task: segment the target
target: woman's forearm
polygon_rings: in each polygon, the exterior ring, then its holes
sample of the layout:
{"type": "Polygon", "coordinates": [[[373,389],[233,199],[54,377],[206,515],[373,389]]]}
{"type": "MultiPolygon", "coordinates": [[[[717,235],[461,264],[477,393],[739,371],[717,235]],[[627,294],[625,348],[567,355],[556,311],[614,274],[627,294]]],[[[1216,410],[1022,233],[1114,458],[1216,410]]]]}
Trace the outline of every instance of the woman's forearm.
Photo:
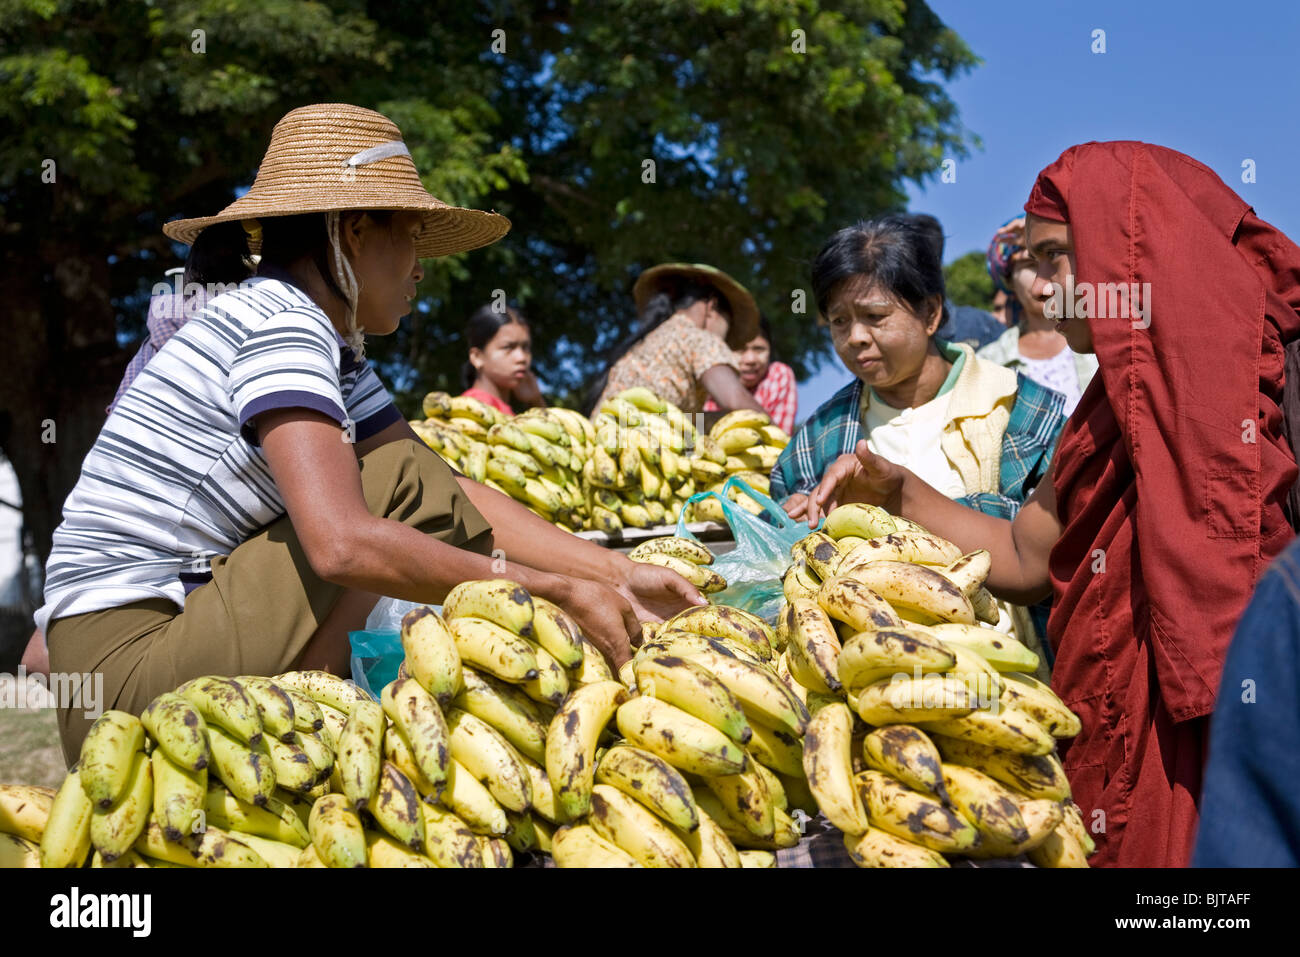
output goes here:
{"type": "Polygon", "coordinates": [[[474,505],[493,527],[494,548],[502,550],[507,560],[554,573],[617,585],[626,580],[631,562],[623,555],[558,528],[509,497],[487,486],[461,476],[458,483],[474,505]]]}
{"type": "Polygon", "coordinates": [[[416,602],[439,603],[454,586],[467,580],[505,578],[518,582],[531,592],[555,601],[564,600],[569,586],[563,576],[522,564],[518,560],[502,559],[449,544],[396,520],[373,517],[350,531],[345,558],[329,571],[328,580],[343,586],[416,602]]]}
{"type": "MultiPolygon", "coordinates": [[[[901,488],[898,513],[957,545],[964,553],[987,548],[991,557],[991,570],[985,586],[998,597],[1018,604],[1033,604],[1051,592],[1045,556],[1039,548],[1026,548],[1025,534],[1033,529],[1016,529],[1020,516],[1014,521],[987,515],[954,501],[909,472],[901,488]]],[[[1025,518],[1032,521],[1033,512],[1025,518]]]]}

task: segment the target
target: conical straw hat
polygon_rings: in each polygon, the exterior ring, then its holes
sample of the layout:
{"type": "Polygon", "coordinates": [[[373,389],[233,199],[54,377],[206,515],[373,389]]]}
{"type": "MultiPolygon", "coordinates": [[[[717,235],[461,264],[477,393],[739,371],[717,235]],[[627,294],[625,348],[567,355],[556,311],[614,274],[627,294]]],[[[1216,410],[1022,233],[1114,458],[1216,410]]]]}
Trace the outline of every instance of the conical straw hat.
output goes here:
{"type": "Polygon", "coordinates": [[[380,113],[349,104],[313,104],[290,111],[277,124],[251,190],[214,216],[177,220],[163,225],[166,236],[191,245],[205,227],[228,221],[346,210],[407,210],[424,212],[424,226],[415,243],[418,258],[441,256],[482,247],[500,239],[510,229],[510,220],[496,213],[450,206],[433,196],[424,188],[397,126],[380,113]]]}

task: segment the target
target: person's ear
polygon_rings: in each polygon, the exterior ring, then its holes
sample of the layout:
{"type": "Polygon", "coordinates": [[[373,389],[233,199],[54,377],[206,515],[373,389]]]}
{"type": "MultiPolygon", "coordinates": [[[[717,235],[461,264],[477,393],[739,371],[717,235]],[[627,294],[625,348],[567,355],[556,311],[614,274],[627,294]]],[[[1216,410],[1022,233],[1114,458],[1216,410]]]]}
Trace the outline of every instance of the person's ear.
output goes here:
{"type": "Polygon", "coordinates": [[[349,258],[355,260],[359,253],[363,242],[363,234],[366,217],[365,213],[361,212],[350,211],[341,214],[339,224],[339,233],[340,245],[349,258]]]}
{"type": "Polygon", "coordinates": [[[485,361],[483,355],[483,351],[477,347],[472,347],[469,351],[469,361],[476,371],[481,370],[485,361]]]}
{"type": "Polygon", "coordinates": [[[944,301],[942,297],[935,297],[932,301],[932,305],[930,314],[926,322],[926,328],[927,336],[933,336],[942,324],[943,320],[943,315],[944,301]]]}

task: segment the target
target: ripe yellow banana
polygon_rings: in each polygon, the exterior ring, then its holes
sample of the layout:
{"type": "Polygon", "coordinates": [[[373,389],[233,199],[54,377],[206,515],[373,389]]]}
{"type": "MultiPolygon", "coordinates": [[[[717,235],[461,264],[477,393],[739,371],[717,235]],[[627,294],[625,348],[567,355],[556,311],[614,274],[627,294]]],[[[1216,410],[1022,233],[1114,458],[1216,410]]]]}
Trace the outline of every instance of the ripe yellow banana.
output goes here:
{"type": "MultiPolygon", "coordinates": [[[[154,816],[168,839],[174,840],[195,830],[196,825],[205,815],[205,803],[208,790],[208,772],[206,768],[195,771],[176,765],[161,748],[156,748],[151,756],[152,770],[152,808],[154,816]]],[[[220,821],[212,822],[222,827],[220,821]]]]}
{"type": "Polygon", "coordinates": [[[363,868],[368,866],[365,830],[358,814],[353,810],[345,796],[336,794],[329,794],[315,802],[311,810],[308,827],[311,843],[324,866],[335,868],[363,868]]]}
{"type": "Polygon", "coordinates": [[[596,832],[592,826],[586,824],[561,827],[555,831],[552,840],[552,856],[558,868],[597,868],[642,867],[634,857],[596,832]]]}
{"type": "Polygon", "coordinates": [[[858,693],[856,699],[857,710],[863,721],[871,725],[910,724],[943,719],[957,719],[973,712],[976,705],[964,680],[936,675],[924,675],[918,678],[893,678],[883,679],[867,686],[858,693]]]}
{"type": "Polygon", "coordinates": [[[835,508],[826,517],[821,530],[834,539],[839,540],[849,537],[856,537],[866,540],[890,534],[897,530],[896,520],[882,507],[857,503],[850,503],[835,508]]]}
{"type": "Polygon", "coordinates": [[[1038,656],[1020,641],[995,629],[981,626],[946,623],[930,626],[927,632],[947,645],[961,645],[980,655],[999,672],[1018,672],[1033,673],[1037,669],[1039,662],[1038,656]]]}
{"type": "Polygon", "coordinates": [[[732,430],[741,429],[759,430],[771,424],[770,416],[765,412],[757,410],[739,409],[728,413],[719,418],[709,432],[709,436],[715,440],[720,440],[721,436],[732,430]]]}
{"type": "Polygon", "coordinates": [[[242,800],[258,805],[264,805],[275,789],[277,783],[271,760],[265,753],[251,749],[216,723],[209,723],[207,731],[212,760],[209,772],[214,775],[242,800]]]}
{"type": "Polygon", "coordinates": [[[285,691],[268,678],[257,676],[239,676],[235,680],[256,706],[264,732],[283,741],[292,741],[295,728],[295,718],[293,702],[285,691]]]}
{"type": "Polygon", "coordinates": [[[813,532],[796,542],[791,549],[792,556],[800,556],[807,566],[819,579],[824,580],[835,576],[844,556],[835,540],[823,532],[813,532]]]}
{"type": "Polygon", "coordinates": [[[104,712],[91,727],[84,738],[80,754],[80,782],[88,798],[99,808],[107,808],[122,796],[130,782],[135,753],[144,748],[145,732],[140,720],[133,715],[119,710],[110,710],[104,712]]]}
{"type": "Polygon", "coordinates": [[[719,592],[727,588],[727,582],[722,576],[708,567],[697,565],[668,554],[651,553],[633,560],[649,564],[656,564],[674,571],[701,591],[707,594],[719,592]]]}
{"type": "Polygon", "coordinates": [[[629,558],[636,560],[652,554],[666,554],[697,565],[710,565],[714,560],[713,553],[704,545],[696,540],[673,536],[667,536],[647,540],[639,544],[628,553],[629,558]]]}
{"type": "Polygon", "coordinates": [[[401,624],[401,639],[407,667],[412,677],[443,707],[449,704],[459,691],[461,682],[461,659],[454,639],[444,620],[430,607],[424,605],[405,614],[401,624]]]}
{"type": "Polygon", "coordinates": [[[721,731],[669,704],[652,698],[636,697],[619,706],[616,716],[619,731],[633,744],[658,755],[674,767],[703,776],[735,774],[744,770],[746,760],[744,751],[721,731]]]}
{"type": "Polygon", "coordinates": [[[537,664],[537,676],[524,682],[521,687],[529,698],[540,703],[558,706],[567,694],[569,686],[567,674],[553,656],[537,643],[521,638],[529,644],[537,664]]]}
{"type": "Polygon", "coordinates": [[[711,637],[725,638],[743,644],[765,662],[773,659],[774,636],[770,627],[761,618],[737,608],[723,605],[693,606],[663,623],[663,629],[673,629],[711,637]]]}
{"type": "Polygon", "coordinates": [[[970,601],[953,582],[941,573],[927,566],[892,560],[872,560],[864,564],[856,564],[850,555],[840,566],[841,574],[854,578],[878,593],[904,617],[910,612],[930,616],[938,620],[974,624],[975,616],[970,601]]]}
{"type": "Polygon", "coordinates": [[[320,705],[328,706],[345,714],[349,713],[352,707],[358,701],[371,699],[359,688],[354,684],[324,671],[299,671],[284,673],[274,677],[274,681],[283,688],[296,690],[306,695],[320,705]]]}
{"type": "Polygon", "coordinates": [[[532,800],[529,778],[519,755],[504,737],[486,722],[469,713],[452,708],[447,715],[451,756],[487,787],[495,799],[506,809],[517,813],[527,810],[532,800]]]}
{"type": "Polygon", "coordinates": [[[386,834],[366,829],[365,835],[368,867],[378,869],[435,868],[436,864],[420,852],[403,845],[386,834]]]}
{"type": "Polygon", "coordinates": [[[475,835],[505,835],[509,830],[509,821],[504,810],[484,784],[477,780],[470,771],[453,758],[448,765],[448,779],[441,803],[455,813],[475,835]]]}
{"type": "Polygon", "coordinates": [[[543,598],[533,596],[534,610],[534,638],[563,668],[572,669],[581,666],[583,654],[581,629],[567,612],[543,598]]]}
{"type": "Polygon", "coordinates": [[[640,804],[616,788],[598,783],[593,789],[589,822],[598,834],[625,851],[645,867],[695,867],[696,863],[688,848],[669,826],[640,804]]]}
{"type": "Polygon", "coordinates": [[[869,827],[866,832],[858,835],[844,835],[844,844],[853,862],[860,868],[945,868],[950,866],[942,855],[919,844],[901,838],[875,827],[869,827]]]}
{"type": "Polygon", "coordinates": [[[951,649],[920,631],[902,628],[861,632],[844,643],[838,659],[838,675],[843,687],[856,694],[862,688],[900,674],[910,676],[918,669],[923,673],[948,671],[956,666],[956,658],[951,649]]]}
{"type": "Polygon", "coordinates": [[[150,757],[143,751],[136,751],[132,758],[127,785],[119,799],[107,809],[97,807],[92,814],[90,830],[92,844],[105,861],[112,862],[129,850],[143,830],[151,812],[153,799],[153,781],[150,757]]]}
{"type": "MultiPolygon", "coordinates": [[[[1071,801],[1067,801],[1061,804],[1063,817],[1063,823],[1067,831],[1071,833],[1087,855],[1091,855],[1095,850],[1095,842],[1085,825],[1079,807],[1071,801]]],[[[1021,813],[1027,813],[1023,808],[1021,813]]]]}
{"type": "Polygon", "coordinates": [[[268,735],[262,738],[260,746],[261,753],[269,760],[275,785],[291,792],[300,793],[308,792],[319,783],[317,779],[319,773],[306,751],[296,744],[288,744],[268,735]]]}
{"type": "Polygon", "coordinates": [[[545,764],[547,775],[554,789],[558,807],[566,820],[576,820],[588,813],[594,774],[594,759],[598,738],[616,710],[627,698],[627,690],[614,680],[580,686],[572,692],[557,711],[547,730],[545,764]]]}
{"type": "Polygon", "coordinates": [[[693,832],[678,832],[700,868],[738,868],[743,866],[743,861],[735,846],[714,820],[702,811],[697,811],[699,824],[693,832]]]}
{"type": "Polygon", "coordinates": [[[1060,760],[1054,754],[1032,755],[1006,751],[968,740],[935,734],[933,739],[946,762],[974,768],[1029,798],[1063,801],[1070,799],[1071,789],[1060,760]]]}
{"type": "Polygon", "coordinates": [[[574,685],[592,684],[602,681],[617,681],[616,675],[610,667],[603,654],[594,644],[584,637],[583,642],[584,657],[581,666],[574,672],[574,685]]]}
{"type": "Polygon", "coordinates": [[[831,823],[846,834],[864,834],[869,824],[853,781],[852,743],[853,715],[846,704],[836,703],[821,708],[811,719],[804,738],[802,764],[809,786],[821,809],[831,823]]]}
{"type": "MultiPolygon", "coordinates": [[[[957,660],[955,667],[945,674],[963,680],[980,707],[992,707],[1003,697],[1004,683],[999,673],[982,656],[959,644],[954,644],[948,648],[957,660]]],[[[919,628],[925,626],[913,626],[919,628]]]]}
{"type": "Polygon", "coordinates": [[[11,834],[36,844],[40,843],[54,801],[54,793],[32,786],[11,784],[0,786],[0,833],[11,834]]]}
{"type": "Polygon", "coordinates": [[[866,767],[892,776],[913,790],[934,796],[946,804],[950,803],[945,787],[941,768],[942,758],[934,742],[922,731],[910,725],[896,724],[877,728],[869,732],[863,739],[863,756],[866,767]]]}
{"type": "Polygon", "coordinates": [[[425,835],[423,814],[420,808],[421,801],[414,785],[393,763],[386,761],[381,766],[379,783],[374,800],[369,807],[369,812],[383,831],[391,836],[398,842],[417,851],[423,851],[425,835]]]}
{"type": "Polygon", "coordinates": [[[43,868],[59,868],[82,867],[91,849],[90,823],[95,805],[85,792],[80,775],[79,762],[68,773],[53,800],[40,843],[40,861],[43,868]]]}
{"type": "Polygon", "coordinates": [[[1031,863],[1043,868],[1088,868],[1087,856],[1083,848],[1063,822],[1040,843],[1026,852],[1031,863]]]}
{"type": "Polygon", "coordinates": [[[808,689],[829,694],[837,694],[843,689],[838,674],[838,661],[841,651],[841,646],[830,619],[815,599],[798,599],[791,603],[795,619],[786,650],[791,674],[808,689]]]}
{"type": "Polygon", "coordinates": [[[518,684],[538,678],[538,665],[534,647],[516,633],[488,620],[472,617],[450,618],[449,626],[463,664],[471,666],[511,683],[518,684]]]}
{"type": "Polygon", "coordinates": [[[355,705],[339,739],[336,760],[343,795],[357,812],[365,810],[377,792],[380,771],[383,760],[383,738],[386,725],[386,718],[382,706],[374,702],[360,702],[355,705]]]}
{"type": "MultiPolygon", "coordinates": [[[[945,567],[963,557],[960,549],[952,543],[931,534],[908,531],[898,531],[876,538],[870,538],[848,551],[844,558],[844,567],[882,560],[916,563],[945,567]]],[[[965,580],[966,576],[959,571],[960,576],[965,580]]]]}
{"type": "Polygon", "coordinates": [[[802,736],[807,726],[809,714],[803,703],[781,680],[771,669],[759,664],[749,663],[711,648],[707,650],[681,651],[680,656],[701,665],[712,674],[736,697],[750,722],[751,731],[757,737],[756,723],[779,729],[793,736],[802,736]]]}
{"type": "Polygon", "coordinates": [[[399,678],[384,688],[381,697],[384,712],[401,732],[423,777],[437,792],[446,782],[449,757],[449,733],[445,719],[435,700],[415,680],[399,678]]]}
{"type": "MultiPolygon", "coordinates": [[[[501,414],[495,409],[480,401],[469,396],[449,396],[446,401],[447,417],[467,418],[484,426],[489,427],[502,420],[501,414]]],[[[444,406],[440,399],[435,407],[440,410],[444,406]]]]}
{"type": "Polygon", "coordinates": [[[522,755],[536,762],[545,762],[546,726],[537,705],[516,687],[471,669],[464,669],[464,687],[453,703],[457,707],[483,720],[497,731],[522,755]]]}
{"type": "Polygon", "coordinates": [[[216,725],[250,748],[256,748],[261,740],[262,722],[257,705],[234,679],[217,676],[203,676],[184,683],[176,691],[197,709],[208,725],[216,725]]]}
{"type": "Polygon", "coordinates": [[[481,849],[475,836],[460,819],[450,812],[426,802],[421,804],[425,820],[425,853],[439,868],[482,868],[484,864],[481,849]]]}
{"type": "Polygon", "coordinates": [[[737,848],[773,850],[792,847],[798,843],[801,833],[798,825],[786,812],[773,808],[774,832],[772,838],[760,838],[751,833],[712,792],[705,788],[696,787],[694,793],[701,814],[709,816],[737,848]]]}
{"type": "Polygon", "coordinates": [[[40,848],[37,843],[10,833],[0,832],[0,869],[41,868],[40,848]]]}
{"type": "Polygon", "coordinates": [[[1001,697],[1002,705],[1013,707],[1031,716],[1055,738],[1072,738],[1081,732],[1081,721],[1047,685],[1030,675],[1008,672],[1001,697]]]}
{"type": "Polygon", "coordinates": [[[954,764],[944,764],[942,770],[945,787],[953,805],[962,816],[973,824],[981,834],[1006,844],[1019,845],[1029,841],[1029,834],[1021,815],[1019,805],[1013,794],[992,778],[974,769],[954,764]]]}
{"type": "Polygon", "coordinates": [[[747,763],[746,770],[738,774],[708,777],[704,780],[708,789],[746,829],[755,838],[767,840],[775,838],[775,817],[778,807],[768,785],[768,777],[757,770],[760,765],[751,759],[747,763]]]}
{"type": "Polygon", "coordinates": [[[643,805],[683,833],[694,832],[700,825],[700,819],[689,785],[678,770],[653,753],[627,744],[620,744],[609,749],[602,757],[597,767],[595,782],[615,787],[643,805]]]}
{"type": "Polygon", "coordinates": [[[151,817],[135,845],[136,852],[151,860],[156,860],[188,867],[221,868],[262,868],[270,866],[259,854],[232,834],[210,825],[200,833],[184,835],[179,841],[167,841],[157,822],[151,817]]]}
{"type": "Polygon", "coordinates": [[[148,734],[176,765],[193,770],[205,768],[209,761],[209,755],[205,724],[197,709],[181,696],[173,692],[166,692],[154,699],[139,717],[148,734]]]}
{"type": "Polygon", "coordinates": [[[872,769],[856,774],[855,782],[872,826],[905,840],[941,853],[961,853],[976,845],[979,833],[972,824],[934,798],[911,790],[888,776],[872,769]]]}
{"type": "Polygon", "coordinates": [[[834,576],[823,581],[815,596],[822,609],[834,620],[845,623],[854,633],[883,629],[895,629],[903,627],[902,621],[885,599],[857,580],[849,577],[834,576]]]}
{"type": "Polygon", "coordinates": [[[443,617],[449,622],[460,618],[469,617],[487,620],[518,636],[531,637],[533,633],[534,608],[531,596],[521,585],[505,579],[489,579],[465,582],[454,587],[443,601],[443,617]]]}
{"type": "Polygon", "coordinates": [[[806,563],[797,560],[786,572],[782,579],[784,598],[791,603],[800,598],[814,598],[818,596],[822,584],[818,578],[807,570],[806,563]]]}
{"type": "MultiPolygon", "coordinates": [[[[206,825],[234,832],[251,834],[300,847],[311,841],[307,825],[298,810],[305,807],[308,817],[312,806],[303,804],[292,806],[273,794],[264,806],[257,806],[239,799],[218,781],[209,780],[201,807],[206,825]]],[[[192,825],[183,833],[193,833],[195,829],[192,825]]]]}
{"type": "Polygon", "coordinates": [[[1030,716],[1014,708],[1003,705],[996,711],[973,711],[964,716],[927,721],[921,725],[924,730],[1020,754],[1035,755],[1046,755],[1052,752],[1055,742],[1049,733],[1030,716]]]}
{"type": "Polygon", "coordinates": [[[753,734],[739,701],[723,683],[701,665],[683,658],[669,655],[660,655],[633,661],[636,686],[640,694],[660,699],[704,721],[743,745],[753,734]]]}
{"type": "Polygon", "coordinates": [[[710,637],[680,630],[662,625],[655,633],[654,637],[644,642],[633,658],[640,659],[666,653],[683,657],[688,657],[698,652],[713,652],[765,670],[771,670],[772,663],[761,657],[747,645],[726,638],[710,637]]]}

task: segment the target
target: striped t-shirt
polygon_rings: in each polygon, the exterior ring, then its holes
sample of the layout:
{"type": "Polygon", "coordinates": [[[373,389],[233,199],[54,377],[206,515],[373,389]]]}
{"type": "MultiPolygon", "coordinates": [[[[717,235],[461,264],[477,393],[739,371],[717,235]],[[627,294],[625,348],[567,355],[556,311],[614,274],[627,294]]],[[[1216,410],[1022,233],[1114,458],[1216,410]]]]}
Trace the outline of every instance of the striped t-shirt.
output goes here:
{"type": "Polygon", "coordinates": [[[273,408],[309,408],[333,418],[359,442],[402,418],[389,393],[367,364],[357,360],[322,310],[302,291],[277,279],[255,278],[208,301],[202,312],[183,325],[141,371],[116,404],[84,462],[79,479],[66,501],[46,569],[45,604],[35,613],[36,626],[47,631],[49,620],[161,597],[183,608],[187,592],[208,579],[211,558],[226,555],[286,511],[256,435],[254,417],[273,408]]]}

